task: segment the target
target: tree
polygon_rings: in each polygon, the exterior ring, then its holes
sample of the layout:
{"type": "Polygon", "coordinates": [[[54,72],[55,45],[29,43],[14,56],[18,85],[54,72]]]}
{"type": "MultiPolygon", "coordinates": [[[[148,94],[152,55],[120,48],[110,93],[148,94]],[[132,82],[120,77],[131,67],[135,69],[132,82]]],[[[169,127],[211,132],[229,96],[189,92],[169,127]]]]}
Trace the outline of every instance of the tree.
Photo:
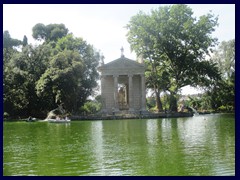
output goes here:
{"type": "Polygon", "coordinates": [[[222,74],[224,79],[229,79],[235,72],[235,39],[227,41],[220,42],[222,43],[217,47],[219,48],[215,50],[211,59],[215,64],[216,62],[219,69],[220,69],[221,73],[222,74]]]}
{"type": "Polygon", "coordinates": [[[24,35],[23,41],[22,44],[24,48],[27,44],[28,46],[28,40],[26,35],[24,35]]]}
{"type": "Polygon", "coordinates": [[[78,90],[79,86],[78,82],[82,79],[82,64],[81,59],[78,53],[66,50],[66,51],[61,52],[51,58],[50,65],[45,72],[41,77],[37,83],[37,91],[39,96],[45,99],[49,99],[51,103],[59,104],[64,103],[64,106],[70,111],[74,108],[73,106],[76,99],[78,99],[76,92],[78,90]]]}
{"type": "Polygon", "coordinates": [[[71,34],[67,34],[67,30],[64,25],[56,25],[56,24],[44,26],[43,24],[37,24],[34,28],[34,36],[40,40],[45,40],[43,44],[37,46],[27,45],[27,38],[25,35],[23,42],[13,39],[8,32],[9,31],[4,32],[4,46],[3,50],[4,54],[3,84],[4,88],[3,98],[4,102],[4,111],[6,115],[13,116],[35,116],[42,117],[46,115],[49,110],[56,108],[57,105],[64,103],[64,107],[70,112],[78,112],[81,106],[83,106],[89,96],[93,93],[94,89],[97,85],[98,74],[96,67],[98,66],[100,57],[98,52],[89,44],[81,38],[76,38],[71,34]],[[22,49],[14,48],[20,45],[23,45],[22,49]]]}
{"type": "Polygon", "coordinates": [[[145,74],[146,78],[146,87],[154,90],[156,100],[155,100],[158,112],[161,110],[163,110],[163,106],[162,102],[160,98],[160,94],[161,92],[165,92],[170,87],[168,81],[169,83],[169,73],[166,71],[164,71],[165,66],[162,65],[162,66],[157,62],[145,61],[145,63],[147,66],[145,74]],[[157,85],[156,83],[157,81],[157,85]]]}
{"type": "Polygon", "coordinates": [[[216,110],[221,107],[221,110],[233,111],[235,108],[235,101],[234,103],[235,95],[235,39],[227,41],[227,42],[223,41],[214,52],[211,61],[217,64],[217,66],[220,70],[221,71],[222,79],[218,81],[212,85],[208,87],[207,95],[212,98],[211,99],[212,107],[216,110]]]}
{"type": "Polygon", "coordinates": [[[101,97],[99,96],[98,96],[94,99],[96,100],[87,100],[81,108],[81,112],[88,114],[94,114],[100,111],[102,107],[101,100],[100,101],[101,97]]]}
{"type": "Polygon", "coordinates": [[[82,59],[83,63],[83,71],[84,75],[83,77],[82,84],[84,84],[84,92],[81,92],[85,95],[84,99],[85,99],[90,95],[92,94],[93,90],[97,85],[97,84],[96,80],[100,77],[97,71],[97,66],[99,65],[100,57],[100,53],[95,50],[93,46],[89,44],[81,38],[75,38],[71,33],[58,41],[56,45],[56,49],[59,51],[67,50],[76,51],[79,53],[82,59]]]}
{"type": "Polygon", "coordinates": [[[30,45],[26,45],[22,50],[22,52],[15,52],[8,62],[4,64],[4,111],[5,111],[12,115],[21,115],[25,116],[30,115],[36,115],[40,113],[43,108],[47,106],[42,103],[42,100],[37,97],[35,88],[35,84],[45,70],[47,66],[48,59],[50,55],[50,50],[49,46],[43,45],[38,47],[34,47],[30,45]]]}
{"type": "Polygon", "coordinates": [[[41,23],[37,23],[32,29],[33,33],[32,35],[34,39],[39,40],[48,41],[46,42],[55,41],[55,42],[59,39],[67,35],[68,34],[68,30],[65,26],[64,24],[50,24],[45,26],[45,25],[41,23]]]}
{"type": "Polygon", "coordinates": [[[4,58],[3,61],[5,65],[11,58],[14,53],[18,53],[17,52],[16,48],[20,46],[23,43],[19,40],[11,38],[9,31],[4,31],[3,36],[3,54],[4,58]]]}
{"type": "Polygon", "coordinates": [[[11,66],[11,59],[18,56],[20,54],[19,53],[16,48],[21,45],[21,41],[16,39],[11,38],[9,31],[4,31],[3,36],[3,61],[4,65],[3,68],[3,88],[4,94],[3,92],[4,108],[4,113],[5,111],[8,115],[9,114],[20,108],[24,105],[25,99],[21,98],[24,93],[25,92],[21,90],[16,88],[13,88],[13,86],[18,86],[18,79],[21,83],[22,79],[21,75],[23,75],[23,72],[18,71],[14,66],[11,66]],[[15,73],[18,73],[18,76],[14,76],[12,72],[14,72],[12,71],[16,70],[15,73]]]}
{"type": "Polygon", "coordinates": [[[9,35],[9,31],[4,31],[3,36],[3,48],[8,49],[12,49],[10,48],[16,47],[22,44],[23,43],[19,40],[11,38],[10,33],[9,35]]]}
{"type": "Polygon", "coordinates": [[[96,70],[96,66],[98,66],[99,60],[99,53],[94,50],[92,46],[88,44],[80,38],[75,38],[71,35],[67,35],[56,42],[56,46],[53,50],[54,52],[49,64],[49,66],[37,83],[37,91],[39,96],[43,98],[48,99],[52,101],[56,104],[64,103],[66,109],[71,112],[77,112],[79,107],[83,106],[88,96],[93,92],[93,88],[97,85],[96,81],[98,77],[98,74],[96,70]]]}
{"type": "Polygon", "coordinates": [[[145,59],[149,61],[151,65],[152,84],[155,84],[153,88],[156,93],[156,98],[159,94],[158,90],[164,89],[169,91],[171,96],[170,107],[172,111],[177,111],[177,94],[179,89],[187,85],[196,86],[206,86],[219,78],[219,74],[218,69],[215,64],[205,59],[212,47],[216,44],[217,40],[216,38],[212,38],[211,35],[217,25],[217,17],[210,13],[202,16],[197,20],[196,18],[192,17],[193,13],[191,9],[186,5],[173,5],[171,6],[164,6],[152,11],[149,15],[141,12],[131,18],[130,23],[126,26],[128,30],[128,41],[131,45],[131,49],[135,51],[138,56],[142,55],[145,59]],[[166,74],[168,78],[167,80],[169,85],[165,87],[161,87],[160,75],[166,74]],[[163,71],[160,74],[159,71],[163,71]]]}

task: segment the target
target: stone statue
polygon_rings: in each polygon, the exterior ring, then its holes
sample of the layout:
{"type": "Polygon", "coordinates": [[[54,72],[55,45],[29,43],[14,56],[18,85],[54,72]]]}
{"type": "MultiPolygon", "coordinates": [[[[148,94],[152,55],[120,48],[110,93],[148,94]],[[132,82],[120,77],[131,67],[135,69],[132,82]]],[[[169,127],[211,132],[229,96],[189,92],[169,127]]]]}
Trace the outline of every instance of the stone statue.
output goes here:
{"type": "Polygon", "coordinates": [[[57,116],[65,116],[63,115],[67,113],[66,112],[64,108],[63,109],[63,104],[61,104],[55,109],[51,110],[48,114],[47,118],[45,119],[56,119],[57,116]]]}
{"type": "Polygon", "coordinates": [[[119,91],[119,103],[122,105],[124,105],[125,101],[125,92],[123,87],[121,87],[119,91]]]}

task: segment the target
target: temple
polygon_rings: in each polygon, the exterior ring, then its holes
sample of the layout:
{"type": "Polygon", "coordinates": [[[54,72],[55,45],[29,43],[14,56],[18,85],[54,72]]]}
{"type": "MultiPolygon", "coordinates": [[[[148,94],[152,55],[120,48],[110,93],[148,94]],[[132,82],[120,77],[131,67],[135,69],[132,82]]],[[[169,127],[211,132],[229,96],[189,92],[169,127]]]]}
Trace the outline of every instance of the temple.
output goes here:
{"type": "Polygon", "coordinates": [[[123,47],[121,50],[121,57],[106,64],[102,63],[98,69],[101,74],[101,94],[103,107],[102,108],[102,113],[114,113],[118,112],[131,113],[141,113],[146,112],[146,99],[145,76],[145,65],[142,63],[138,63],[137,61],[126,58],[123,53],[123,47]]]}

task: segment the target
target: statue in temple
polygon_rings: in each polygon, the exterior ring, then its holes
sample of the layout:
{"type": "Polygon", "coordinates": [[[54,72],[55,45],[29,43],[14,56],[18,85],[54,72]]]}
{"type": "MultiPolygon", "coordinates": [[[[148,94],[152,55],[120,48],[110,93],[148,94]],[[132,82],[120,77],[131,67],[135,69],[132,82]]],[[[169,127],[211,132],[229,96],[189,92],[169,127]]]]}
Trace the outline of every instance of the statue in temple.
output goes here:
{"type": "Polygon", "coordinates": [[[118,94],[119,94],[119,103],[120,105],[124,105],[125,101],[125,91],[123,87],[121,87],[118,94]]]}

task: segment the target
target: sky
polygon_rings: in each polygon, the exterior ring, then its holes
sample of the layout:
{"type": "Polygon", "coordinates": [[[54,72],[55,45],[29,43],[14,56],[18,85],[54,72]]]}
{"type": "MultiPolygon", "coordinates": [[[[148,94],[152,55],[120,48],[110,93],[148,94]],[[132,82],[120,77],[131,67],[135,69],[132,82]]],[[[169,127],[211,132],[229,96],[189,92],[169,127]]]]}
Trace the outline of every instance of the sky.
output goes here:
{"type": "MultiPolygon", "coordinates": [[[[131,51],[130,46],[126,39],[127,30],[125,27],[129,22],[132,16],[136,15],[140,10],[146,13],[150,13],[150,11],[166,4],[162,5],[158,4],[83,4],[18,4],[3,4],[3,31],[8,30],[12,38],[22,40],[24,35],[26,35],[30,44],[38,44],[32,37],[32,27],[38,23],[42,23],[46,25],[53,23],[57,23],[58,24],[63,23],[75,37],[81,37],[89,43],[93,45],[96,50],[100,50],[105,57],[104,61],[107,63],[120,57],[121,53],[120,49],[123,47],[125,57],[135,60],[137,58],[135,53],[131,51]]],[[[189,7],[191,7],[194,13],[193,16],[196,17],[209,13],[210,11],[219,18],[218,21],[219,25],[216,30],[212,35],[218,38],[219,42],[223,41],[227,41],[235,38],[235,4],[190,4],[189,7]]],[[[188,88],[186,92],[194,91],[188,88]]]]}

